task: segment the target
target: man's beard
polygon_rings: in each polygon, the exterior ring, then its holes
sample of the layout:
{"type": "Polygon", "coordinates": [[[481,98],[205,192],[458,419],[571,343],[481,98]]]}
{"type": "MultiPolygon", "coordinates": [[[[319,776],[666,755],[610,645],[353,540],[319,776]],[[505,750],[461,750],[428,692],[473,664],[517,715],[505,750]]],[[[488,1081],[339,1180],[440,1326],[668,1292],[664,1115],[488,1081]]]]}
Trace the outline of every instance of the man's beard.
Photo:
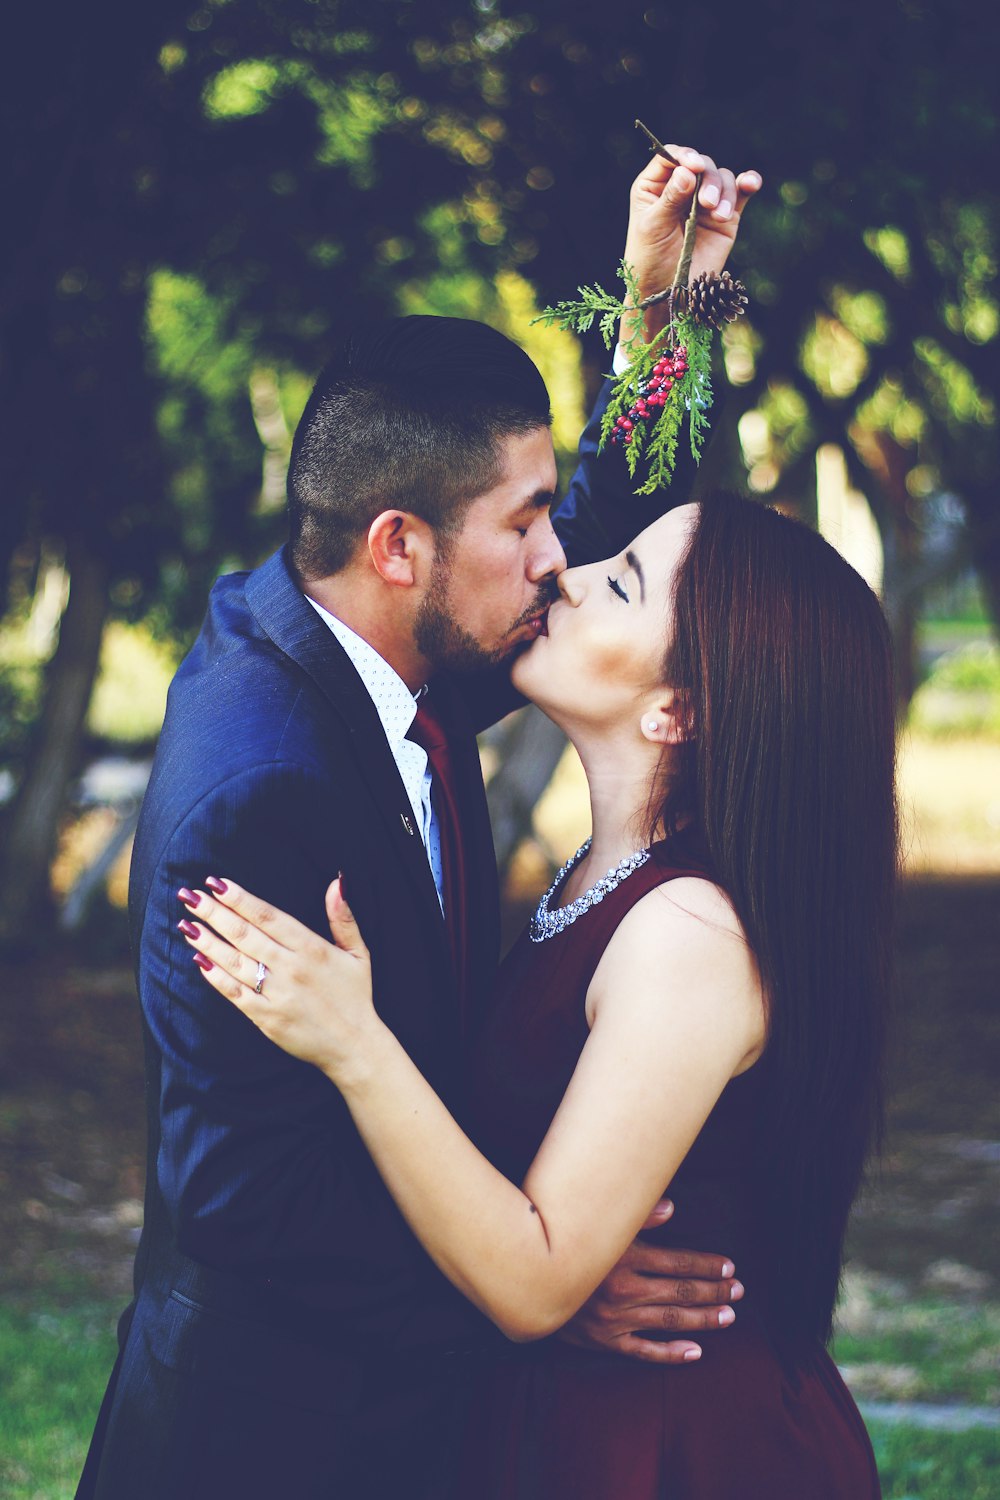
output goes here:
{"type": "MultiPolygon", "coordinates": [[[[414,621],[414,642],[435,671],[444,670],[460,674],[472,674],[488,670],[510,660],[530,643],[520,642],[487,648],[455,619],[449,608],[449,598],[452,569],[452,548],[439,538],[429,586],[414,621]]],[[[504,641],[548,605],[558,592],[552,585],[541,585],[537,599],[512,624],[504,636],[504,641]]]]}

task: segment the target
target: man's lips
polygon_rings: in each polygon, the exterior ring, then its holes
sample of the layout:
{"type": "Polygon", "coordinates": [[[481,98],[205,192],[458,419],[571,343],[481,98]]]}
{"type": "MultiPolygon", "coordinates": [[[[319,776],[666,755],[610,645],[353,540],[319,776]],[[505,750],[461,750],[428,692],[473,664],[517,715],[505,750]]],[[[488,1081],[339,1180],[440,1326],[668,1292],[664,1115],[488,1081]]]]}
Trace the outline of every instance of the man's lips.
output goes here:
{"type": "Polygon", "coordinates": [[[530,618],[526,623],[526,627],[532,634],[534,638],[548,634],[547,626],[548,606],[538,614],[530,618]]]}

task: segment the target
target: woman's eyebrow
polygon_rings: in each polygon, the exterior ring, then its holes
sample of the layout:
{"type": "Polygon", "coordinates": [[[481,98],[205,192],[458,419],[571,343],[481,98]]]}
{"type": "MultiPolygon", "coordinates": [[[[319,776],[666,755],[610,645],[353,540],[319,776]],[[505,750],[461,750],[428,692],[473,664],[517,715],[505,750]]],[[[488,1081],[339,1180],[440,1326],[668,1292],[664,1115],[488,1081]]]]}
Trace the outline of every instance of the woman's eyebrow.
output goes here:
{"type": "Polygon", "coordinates": [[[625,554],[625,560],[628,565],[635,573],[639,583],[640,595],[640,602],[644,604],[644,576],[641,564],[636,554],[632,550],[628,550],[625,554]]]}

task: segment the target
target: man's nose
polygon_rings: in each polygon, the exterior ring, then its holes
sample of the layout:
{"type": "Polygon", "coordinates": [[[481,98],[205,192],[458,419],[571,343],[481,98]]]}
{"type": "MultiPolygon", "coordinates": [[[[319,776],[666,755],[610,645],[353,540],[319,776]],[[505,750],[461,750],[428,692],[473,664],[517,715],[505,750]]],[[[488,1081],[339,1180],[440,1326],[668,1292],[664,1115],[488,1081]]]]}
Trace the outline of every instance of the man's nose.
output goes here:
{"type": "Polygon", "coordinates": [[[533,553],[529,566],[529,578],[534,583],[538,583],[548,577],[557,577],[567,568],[567,562],[565,553],[554,529],[549,523],[538,550],[533,553]]]}

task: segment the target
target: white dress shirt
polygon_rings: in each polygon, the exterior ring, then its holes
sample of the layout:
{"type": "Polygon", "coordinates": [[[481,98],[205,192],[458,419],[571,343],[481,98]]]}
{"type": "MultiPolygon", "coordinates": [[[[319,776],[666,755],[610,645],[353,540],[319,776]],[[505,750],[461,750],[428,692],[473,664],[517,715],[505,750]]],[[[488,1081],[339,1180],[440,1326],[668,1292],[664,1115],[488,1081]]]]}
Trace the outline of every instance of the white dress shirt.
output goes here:
{"type": "Polygon", "coordinates": [[[434,881],[443,910],[443,880],[439,825],[431,800],[432,778],[425,749],[405,737],[416,715],[417,701],[399,675],[369,643],[307,595],[306,599],[324,621],[346,653],[374,704],[412,809],[427,855],[434,881]]]}

